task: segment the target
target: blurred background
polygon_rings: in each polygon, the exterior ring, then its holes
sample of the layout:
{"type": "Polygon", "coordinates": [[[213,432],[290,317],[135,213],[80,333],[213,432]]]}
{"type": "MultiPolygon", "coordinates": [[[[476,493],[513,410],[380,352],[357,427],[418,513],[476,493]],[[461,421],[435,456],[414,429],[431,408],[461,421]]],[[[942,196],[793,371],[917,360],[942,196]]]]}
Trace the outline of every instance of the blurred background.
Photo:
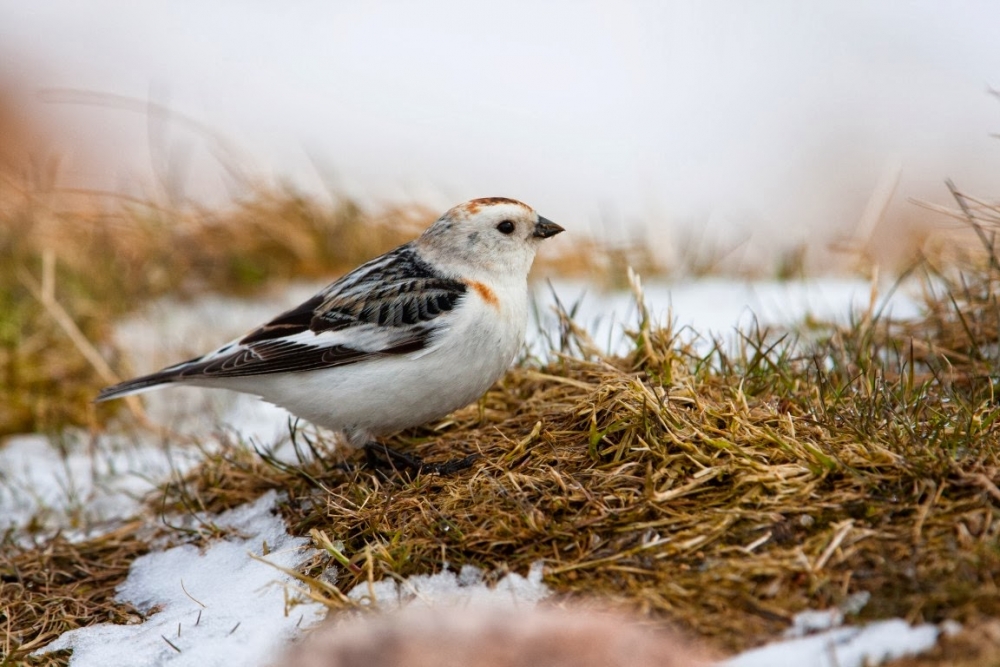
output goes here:
{"type": "Polygon", "coordinates": [[[564,226],[616,242],[645,238],[665,263],[691,252],[716,257],[719,271],[737,273],[780,262],[782,256],[806,247],[806,271],[831,271],[842,265],[830,248],[869,243],[889,261],[919,244],[940,220],[907,200],[948,202],[947,177],[971,193],[995,194],[1000,158],[1000,100],[989,90],[1000,86],[1000,4],[991,1],[929,2],[546,2],[240,2],[0,1],[0,94],[5,110],[4,148],[29,143],[35,148],[34,170],[57,185],[216,204],[232,198],[249,181],[286,184],[313,196],[346,195],[365,205],[423,203],[437,212],[471,197],[501,195],[522,199],[564,226]]]}

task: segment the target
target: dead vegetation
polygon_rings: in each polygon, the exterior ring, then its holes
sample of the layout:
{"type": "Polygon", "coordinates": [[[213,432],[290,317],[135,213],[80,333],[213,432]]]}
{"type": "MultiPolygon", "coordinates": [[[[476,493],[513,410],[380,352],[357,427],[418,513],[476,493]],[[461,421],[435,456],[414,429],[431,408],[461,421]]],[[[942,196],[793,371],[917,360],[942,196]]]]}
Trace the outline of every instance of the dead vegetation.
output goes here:
{"type": "MultiPolygon", "coordinates": [[[[323,554],[300,576],[304,589],[336,610],[347,606],[343,593],[368,577],[403,577],[472,563],[494,573],[525,572],[534,561],[545,563],[545,582],[561,595],[597,597],[699,635],[724,651],[745,648],[776,636],[798,610],[835,606],[861,590],[872,594],[859,619],[901,616],[910,621],[985,623],[999,616],[1000,430],[995,392],[998,363],[1000,262],[994,237],[1000,208],[964,198],[956,213],[976,228],[980,249],[960,264],[927,268],[927,311],[917,322],[894,323],[872,311],[847,326],[819,326],[800,342],[782,332],[750,331],[735,345],[718,342],[700,348],[673,329],[652,327],[644,314],[631,333],[632,352],[622,358],[604,355],[564,313],[551,362],[529,361],[514,369],[478,403],[437,424],[401,434],[388,443],[434,461],[479,452],[474,468],[449,477],[395,475],[344,466],[325,436],[299,431],[300,463],[290,466],[245,443],[233,443],[179,482],[169,484],[151,506],[179,512],[218,511],[243,503],[274,487],[288,494],[282,508],[293,534],[311,535],[323,554]]],[[[137,526],[78,545],[4,546],[0,553],[0,624],[10,638],[3,648],[7,665],[66,629],[132,613],[108,602],[128,563],[145,549],[137,526]],[[70,597],[80,604],[63,619],[53,610],[70,597]],[[65,563],[51,559],[61,548],[73,552],[65,563]]]]}
{"type": "Polygon", "coordinates": [[[23,187],[9,179],[0,184],[0,409],[0,434],[52,430],[68,424],[96,424],[91,401],[97,390],[110,379],[95,366],[89,344],[116,366],[118,362],[107,343],[114,320],[165,294],[182,298],[210,291],[252,293],[268,281],[331,276],[412,237],[427,215],[425,211],[366,213],[347,200],[326,207],[289,192],[257,191],[225,212],[160,208],[152,203],[23,187]]]}
{"type": "MultiPolygon", "coordinates": [[[[31,548],[16,548],[6,542],[0,544],[0,635],[0,665],[21,664],[31,652],[46,645],[65,632],[92,624],[106,622],[125,624],[138,621],[138,612],[129,606],[114,602],[115,587],[124,580],[134,559],[150,551],[149,543],[137,535],[150,532],[141,529],[141,521],[133,521],[93,541],[76,544],[60,536],[31,548]]],[[[67,664],[69,652],[62,652],[31,661],[33,664],[67,664]]]]}

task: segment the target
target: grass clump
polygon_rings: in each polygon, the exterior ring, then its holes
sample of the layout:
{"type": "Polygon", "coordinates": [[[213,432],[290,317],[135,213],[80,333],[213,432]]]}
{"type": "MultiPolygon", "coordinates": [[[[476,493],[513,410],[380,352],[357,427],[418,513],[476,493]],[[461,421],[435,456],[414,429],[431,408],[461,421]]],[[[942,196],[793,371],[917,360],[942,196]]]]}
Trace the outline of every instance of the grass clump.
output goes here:
{"type": "Polygon", "coordinates": [[[114,601],[115,587],[124,580],[134,559],[149,551],[150,545],[138,535],[144,531],[141,522],[132,522],[95,540],[82,543],[74,543],[60,536],[35,547],[18,546],[6,540],[0,544],[0,643],[0,665],[30,664],[35,665],[67,665],[69,651],[29,659],[28,655],[70,630],[103,622],[122,624],[139,622],[143,616],[132,607],[114,601]]]}

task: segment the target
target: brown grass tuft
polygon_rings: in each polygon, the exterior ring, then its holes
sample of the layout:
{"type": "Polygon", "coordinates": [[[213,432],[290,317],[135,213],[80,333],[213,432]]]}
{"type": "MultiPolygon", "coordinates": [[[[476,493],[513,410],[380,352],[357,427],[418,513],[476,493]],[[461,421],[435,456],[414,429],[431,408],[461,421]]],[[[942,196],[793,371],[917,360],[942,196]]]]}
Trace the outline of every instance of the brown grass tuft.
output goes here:
{"type": "Polygon", "coordinates": [[[142,616],[136,609],[113,601],[116,586],[124,580],[134,559],[150,550],[149,544],[138,536],[142,526],[137,520],[95,540],[83,543],[74,543],[60,536],[33,548],[19,547],[9,543],[0,544],[0,634],[0,664],[63,665],[67,663],[68,651],[29,659],[28,654],[44,646],[69,630],[103,622],[124,624],[141,621],[142,616]]]}

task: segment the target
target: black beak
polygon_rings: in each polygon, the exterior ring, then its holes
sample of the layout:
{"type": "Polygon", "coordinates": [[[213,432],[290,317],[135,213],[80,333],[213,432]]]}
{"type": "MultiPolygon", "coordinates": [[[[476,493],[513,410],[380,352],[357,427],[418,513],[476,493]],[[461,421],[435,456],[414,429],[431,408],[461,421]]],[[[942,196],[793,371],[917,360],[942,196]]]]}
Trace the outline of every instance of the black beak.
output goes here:
{"type": "Polygon", "coordinates": [[[538,221],[535,226],[534,237],[543,239],[551,237],[561,232],[565,231],[563,227],[541,216],[538,216],[538,221]]]}

